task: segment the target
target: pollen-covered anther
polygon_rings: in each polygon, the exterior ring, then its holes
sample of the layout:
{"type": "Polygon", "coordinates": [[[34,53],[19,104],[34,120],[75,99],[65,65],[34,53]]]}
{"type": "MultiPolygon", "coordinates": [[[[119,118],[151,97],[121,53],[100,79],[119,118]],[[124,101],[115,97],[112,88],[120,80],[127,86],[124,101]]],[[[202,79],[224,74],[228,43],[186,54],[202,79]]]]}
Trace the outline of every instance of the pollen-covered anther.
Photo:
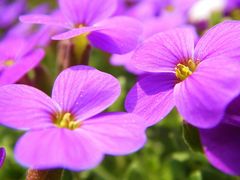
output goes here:
{"type": "Polygon", "coordinates": [[[79,28],[85,27],[85,25],[83,24],[79,24],[78,27],[79,28]]]}
{"type": "MultiPolygon", "coordinates": [[[[86,32],[84,33],[79,36],[78,36],[75,38],[73,39],[79,39],[79,37],[84,37],[82,38],[86,39],[87,35],[91,34],[88,32],[86,32]]],[[[77,24],[73,27],[78,28],[80,28],[78,29],[83,28],[87,26],[84,24],[77,24]]]]}
{"type": "Polygon", "coordinates": [[[173,12],[175,9],[175,7],[171,5],[169,5],[165,7],[165,10],[169,12],[173,12]]]}
{"type": "Polygon", "coordinates": [[[4,66],[7,67],[12,67],[10,66],[14,65],[14,61],[10,59],[9,59],[5,61],[4,62],[4,66]]]}
{"type": "Polygon", "coordinates": [[[177,66],[175,68],[176,76],[179,80],[183,81],[184,80],[189,76],[195,71],[197,67],[197,63],[190,59],[191,60],[189,60],[186,62],[177,64],[177,66]]]}
{"type": "Polygon", "coordinates": [[[65,114],[57,115],[56,114],[56,118],[54,120],[54,125],[55,123],[57,127],[62,128],[66,128],[72,130],[79,128],[81,124],[81,122],[75,121],[75,120],[72,115],[71,113],[63,113],[65,114]]]}

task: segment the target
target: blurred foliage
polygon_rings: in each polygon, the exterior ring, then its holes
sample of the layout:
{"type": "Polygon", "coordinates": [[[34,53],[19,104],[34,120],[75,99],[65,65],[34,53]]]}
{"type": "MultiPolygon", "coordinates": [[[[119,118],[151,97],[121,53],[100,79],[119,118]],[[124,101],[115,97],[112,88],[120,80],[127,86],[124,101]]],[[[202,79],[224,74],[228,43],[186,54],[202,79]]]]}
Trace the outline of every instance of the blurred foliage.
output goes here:
{"type": "Polygon", "coordinates": [[[189,148],[194,151],[199,152],[203,152],[202,146],[201,145],[201,141],[199,135],[198,129],[185,122],[182,123],[183,129],[183,137],[184,141],[189,148]]]}
{"type": "MultiPolygon", "coordinates": [[[[175,108],[166,118],[156,125],[148,129],[147,132],[148,140],[144,148],[135,153],[128,156],[112,157],[114,156],[107,156],[99,166],[92,170],[81,172],[72,172],[65,170],[63,179],[68,180],[78,180],[82,179],[87,180],[169,180],[210,180],[214,179],[219,180],[236,180],[240,178],[226,175],[217,170],[210,165],[202,153],[193,151],[189,149],[188,145],[192,147],[193,150],[199,149],[199,140],[195,131],[195,130],[188,126],[184,125],[175,108]],[[185,144],[182,134],[185,133],[185,140],[189,144],[185,144]],[[197,138],[197,144],[195,141],[197,138]]],[[[114,67],[109,64],[109,55],[98,50],[94,49],[90,61],[90,65],[95,67],[98,69],[111,74],[118,78],[122,87],[122,91],[121,95],[118,99],[107,111],[117,111],[124,110],[124,100],[128,91],[136,81],[135,77],[124,70],[123,67],[114,67]]],[[[0,133],[1,137],[0,142],[0,146],[6,147],[7,155],[5,163],[0,171],[0,180],[21,180],[25,179],[26,169],[20,166],[14,159],[13,149],[17,139],[24,133],[4,127],[0,127],[0,133]]],[[[46,56],[42,64],[52,85],[57,74],[56,61],[56,43],[53,43],[46,51],[46,56]]],[[[222,17],[218,12],[211,17],[210,26],[211,26],[219,22],[222,17]]],[[[43,2],[42,0],[29,1],[30,8],[43,2]]],[[[43,90],[49,94],[51,93],[51,86],[43,90]]],[[[56,6],[55,1],[49,1],[52,7],[56,6]]],[[[30,73],[29,76],[35,76],[30,73]]]]}

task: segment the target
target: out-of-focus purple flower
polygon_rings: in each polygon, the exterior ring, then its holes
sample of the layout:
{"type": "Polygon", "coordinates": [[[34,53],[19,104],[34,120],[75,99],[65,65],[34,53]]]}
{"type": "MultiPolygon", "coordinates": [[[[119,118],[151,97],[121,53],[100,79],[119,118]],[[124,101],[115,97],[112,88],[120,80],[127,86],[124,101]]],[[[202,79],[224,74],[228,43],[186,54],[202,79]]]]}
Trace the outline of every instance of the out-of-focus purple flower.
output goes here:
{"type": "Polygon", "coordinates": [[[40,62],[44,55],[44,51],[40,49],[33,50],[34,46],[35,47],[37,39],[31,39],[31,38],[27,40],[23,38],[18,38],[12,37],[14,38],[6,38],[0,42],[0,86],[7,84],[15,83],[17,81],[30,70],[36,66],[40,62]]]}
{"type": "Polygon", "coordinates": [[[143,1],[141,0],[117,0],[117,6],[116,10],[114,14],[117,15],[121,15],[125,13],[129,7],[135,6],[137,3],[143,1]]]}
{"type": "Polygon", "coordinates": [[[180,16],[184,16],[187,20],[187,15],[189,10],[193,5],[196,1],[197,0],[160,0],[162,1],[156,0],[142,0],[144,1],[140,1],[139,3],[127,10],[126,10],[125,14],[136,18],[142,19],[146,19],[158,16],[165,14],[177,13],[180,16]]]}
{"type": "MultiPolygon", "coordinates": [[[[64,28],[61,28],[53,26],[42,26],[30,24],[20,23],[19,23],[7,31],[7,35],[6,33],[5,37],[16,38],[25,38],[30,39],[28,38],[35,39],[35,41],[38,41],[36,45],[40,47],[44,47],[46,46],[50,43],[51,39],[52,36],[57,33],[63,32],[64,28]]],[[[41,13],[45,13],[49,12],[49,9],[48,4],[43,4],[31,10],[29,13],[33,15],[36,14],[41,13]]],[[[50,16],[57,17],[59,13],[57,11],[53,11],[50,16]]]]}
{"type": "Polygon", "coordinates": [[[139,117],[134,114],[121,112],[107,113],[100,113],[109,106],[116,100],[120,93],[120,86],[118,80],[110,75],[87,66],[75,66],[63,71],[57,78],[54,84],[51,98],[42,92],[32,87],[24,85],[8,85],[0,87],[0,104],[1,118],[0,123],[9,127],[18,129],[29,130],[17,143],[15,150],[15,157],[22,165],[36,169],[61,168],[65,168],[73,170],[80,170],[92,168],[99,164],[105,154],[116,155],[122,155],[134,152],[143,146],[146,140],[145,133],[145,122],[139,117]]]}
{"type": "Polygon", "coordinates": [[[226,173],[233,175],[240,175],[240,157],[239,153],[240,145],[239,138],[240,140],[240,96],[239,96],[231,102],[226,111],[226,113],[222,123],[218,126],[214,128],[210,129],[202,129],[199,131],[204,150],[208,160],[215,167],[226,173]]]}
{"type": "Polygon", "coordinates": [[[162,0],[160,4],[161,8],[164,12],[176,12],[187,13],[188,11],[196,1],[197,0],[162,0]]]}
{"type": "MultiPolygon", "coordinates": [[[[171,29],[184,24],[186,21],[186,19],[179,15],[175,13],[171,14],[166,14],[162,16],[158,17],[153,17],[147,20],[145,20],[143,24],[144,24],[143,33],[141,37],[141,41],[159,32],[165,31],[166,30],[171,29]]],[[[112,55],[112,56],[110,60],[112,65],[120,66],[124,66],[128,71],[134,74],[139,75],[144,73],[144,71],[137,69],[132,63],[131,59],[134,53],[134,50],[126,54],[120,55],[116,54],[112,55]]]]}
{"type": "Polygon", "coordinates": [[[145,0],[140,2],[134,6],[125,11],[124,15],[125,14],[132,17],[142,20],[145,20],[150,18],[155,17],[159,15],[161,10],[160,7],[161,1],[149,0],[145,0]]]}
{"type": "Polygon", "coordinates": [[[240,23],[237,21],[226,21],[210,29],[198,42],[195,47],[195,30],[188,28],[180,28],[157,34],[147,40],[137,49],[132,61],[136,68],[153,74],[142,79],[132,88],[127,97],[125,104],[126,110],[140,115],[146,119],[149,126],[154,124],[165,117],[172,109],[175,106],[186,121],[195,126],[202,128],[210,128],[215,126],[220,123],[223,117],[225,109],[230,101],[238,95],[240,87],[240,83],[239,79],[240,73],[240,62],[238,59],[240,56],[240,43],[239,35],[240,23]]]}
{"type": "Polygon", "coordinates": [[[225,0],[225,12],[228,13],[229,13],[235,9],[236,9],[240,8],[240,0],[225,0]]]}
{"type": "Polygon", "coordinates": [[[20,14],[25,10],[26,6],[26,0],[18,0],[9,4],[8,2],[4,1],[0,4],[0,28],[5,28],[9,26],[15,22],[20,14]]]}
{"type": "Polygon", "coordinates": [[[117,4],[116,0],[93,0],[89,1],[81,0],[59,0],[59,6],[61,15],[59,17],[55,17],[44,15],[28,15],[20,17],[20,21],[28,23],[34,23],[59,26],[67,28],[69,30],[67,32],[57,35],[53,36],[52,39],[56,40],[60,40],[72,38],[81,35],[86,36],[90,42],[93,46],[108,52],[113,53],[122,54],[128,52],[137,46],[138,39],[142,31],[142,27],[140,22],[136,20],[129,17],[119,16],[113,17],[109,17],[114,13],[117,4]]]}
{"type": "Polygon", "coordinates": [[[2,147],[0,147],[0,169],[2,167],[6,157],[6,152],[4,148],[2,147]]]}
{"type": "MultiPolygon", "coordinates": [[[[15,26],[8,30],[6,36],[19,37],[19,36],[22,37],[29,37],[29,35],[30,35],[34,32],[33,29],[39,29],[35,27],[34,28],[32,24],[17,23],[15,26]]],[[[48,4],[42,4],[38,6],[30,11],[28,12],[31,14],[47,13],[49,11],[49,7],[48,4]]]]}
{"type": "MultiPolygon", "coordinates": [[[[19,23],[15,25],[15,26],[8,30],[4,37],[5,38],[15,38],[19,39],[23,38],[32,39],[38,40],[37,45],[37,46],[44,47],[48,45],[51,39],[51,37],[54,33],[59,32],[59,28],[49,27],[44,26],[44,27],[31,24],[19,23]]],[[[29,12],[31,14],[46,13],[49,11],[49,7],[48,4],[42,4],[33,9],[29,12]]],[[[53,16],[55,13],[57,12],[53,12],[53,16]]]]}

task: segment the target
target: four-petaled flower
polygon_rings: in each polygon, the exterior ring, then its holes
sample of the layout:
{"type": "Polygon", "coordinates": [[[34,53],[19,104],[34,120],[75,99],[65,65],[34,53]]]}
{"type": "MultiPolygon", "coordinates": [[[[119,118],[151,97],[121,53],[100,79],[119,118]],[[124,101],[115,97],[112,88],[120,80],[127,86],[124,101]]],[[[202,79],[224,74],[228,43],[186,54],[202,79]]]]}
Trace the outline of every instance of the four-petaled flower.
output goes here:
{"type": "Polygon", "coordinates": [[[35,88],[25,85],[8,85],[0,87],[0,108],[1,116],[0,123],[9,127],[28,131],[18,142],[15,148],[15,157],[22,165],[36,169],[58,168],[60,167],[75,170],[81,170],[95,167],[102,159],[104,154],[117,155],[122,155],[134,152],[143,146],[145,142],[145,123],[141,118],[134,114],[121,112],[109,113],[100,113],[114,102],[120,93],[120,86],[118,80],[110,75],[87,66],[75,66],[63,71],[57,78],[54,84],[52,92],[52,98],[35,88]]]}
{"type": "Polygon", "coordinates": [[[140,80],[131,90],[127,96],[125,106],[128,112],[132,112],[140,115],[146,119],[149,127],[165,117],[175,105],[179,112],[188,123],[201,128],[210,128],[216,126],[223,118],[225,109],[232,99],[238,95],[240,87],[240,62],[238,58],[240,57],[240,23],[237,21],[226,21],[212,28],[195,44],[196,35],[192,28],[180,28],[157,34],[147,40],[137,49],[133,58],[132,63],[135,67],[146,72],[151,73],[150,75],[140,80]]]}
{"type": "Polygon", "coordinates": [[[87,38],[93,46],[108,52],[113,53],[121,54],[126,53],[133,49],[137,46],[139,36],[142,32],[142,26],[140,22],[132,18],[128,17],[121,16],[109,17],[114,13],[117,4],[116,0],[59,0],[59,5],[60,11],[58,16],[36,15],[37,14],[21,16],[20,19],[22,22],[29,23],[34,23],[50,25],[58,26],[63,27],[68,29],[68,31],[64,33],[57,35],[53,36],[52,39],[57,40],[69,39],[81,35],[87,37],[87,38]]]}
{"type": "Polygon", "coordinates": [[[28,72],[33,68],[37,66],[43,58],[45,53],[42,49],[34,49],[37,43],[39,38],[37,37],[30,37],[28,42],[25,38],[17,37],[8,37],[6,38],[0,42],[0,86],[7,84],[11,84],[16,82],[28,72]]]}

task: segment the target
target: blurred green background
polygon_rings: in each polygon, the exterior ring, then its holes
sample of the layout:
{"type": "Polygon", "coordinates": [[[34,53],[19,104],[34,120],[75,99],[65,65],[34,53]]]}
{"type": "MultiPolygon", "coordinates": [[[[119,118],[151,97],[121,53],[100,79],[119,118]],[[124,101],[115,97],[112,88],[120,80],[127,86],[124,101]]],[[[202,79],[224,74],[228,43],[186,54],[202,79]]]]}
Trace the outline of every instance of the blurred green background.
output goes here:
{"type": "MultiPolygon", "coordinates": [[[[240,177],[233,177],[222,173],[211,166],[202,153],[191,150],[184,141],[183,134],[183,124],[176,110],[173,110],[164,120],[147,130],[148,140],[143,149],[135,153],[128,156],[116,157],[110,156],[106,156],[103,162],[96,168],[92,170],[81,172],[72,172],[65,170],[63,179],[70,180],[81,180],[79,179],[93,180],[175,180],[240,180],[240,177]]],[[[25,179],[26,169],[15,162],[13,152],[14,146],[18,138],[24,132],[20,132],[4,127],[0,127],[0,146],[6,147],[7,155],[5,163],[0,170],[0,180],[18,180],[25,179]]],[[[135,77],[127,72],[121,67],[114,67],[110,65],[108,60],[109,55],[94,49],[91,56],[90,65],[95,67],[98,69],[111,74],[118,78],[122,86],[122,93],[118,100],[107,111],[123,111],[124,98],[125,98],[128,91],[135,82],[135,77]]],[[[56,43],[52,43],[54,44],[46,50],[47,54],[41,65],[46,68],[51,77],[50,81],[52,84],[57,74],[56,63],[56,43]]],[[[32,7],[43,2],[42,0],[36,0],[30,1],[28,5],[32,7]]],[[[212,25],[218,22],[221,17],[217,14],[212,19],[210,23],[212,25]]],[[[55,4],[54,0],[49,1],[54,8],[55,4]]]]}

